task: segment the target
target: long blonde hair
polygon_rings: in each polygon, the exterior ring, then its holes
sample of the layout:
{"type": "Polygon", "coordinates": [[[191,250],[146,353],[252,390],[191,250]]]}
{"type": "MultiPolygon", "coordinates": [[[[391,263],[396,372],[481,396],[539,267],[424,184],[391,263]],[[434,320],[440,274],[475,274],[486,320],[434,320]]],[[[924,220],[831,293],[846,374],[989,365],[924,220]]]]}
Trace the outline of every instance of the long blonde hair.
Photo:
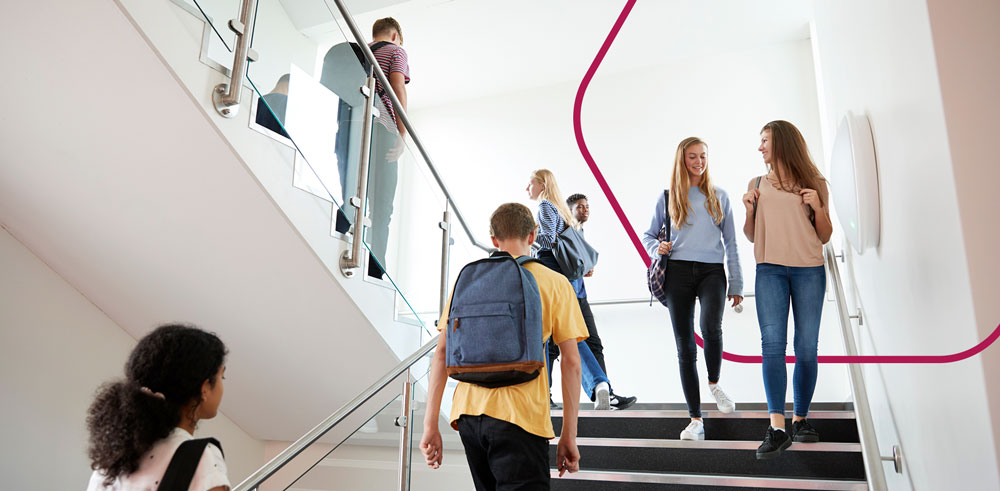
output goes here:
{"type": "Polygon", "coordinates": [[[542,189],[539,198],[549,201],[555,206],[561,217],[568,226],[578,228],[579,224],[570,211],[565,201],[552,172],[546,169],[540,169],[532,172],[531,179],[539,181],[542,185],[542,189]]]}
{"type": "MultiPolygon", "coordinates": [[[[671,219],[675,227],[679,229],[686,225],[689,214],[693,213],[688,196],[690,187],[690,178],[685,162],[685,155],[688,148],[697,144],[708,145],[698,137],[688,137],[680,142],[676,151],[670,189],[670,204],[669,209],[671,219]]],[[[719,225],[723,219],[721,205],[711,181],[707,166],[699,183],[699,188],[706,197],[705,207],[712,217],[715,225],[719,225]]]]}
{"type": "Polygon", "coordinates": [[[820,171],[810,157],[806,143],[801,133],[792,123],[782,120],[768,122],[762,129],[761,134],[766,130],[771,134],[771,149],[773,156],[773,162],[770,166],[778,179],[778,188],[786,191],[795,192],[803,188],[817,190],[821,204],[825,206],[823,197],[825,188],[825,180],[820,171]],[[773,168],[780,163],[786,178],[790,178],[792,182],[786,183],[781,180],[781,175],[773,168]]]}

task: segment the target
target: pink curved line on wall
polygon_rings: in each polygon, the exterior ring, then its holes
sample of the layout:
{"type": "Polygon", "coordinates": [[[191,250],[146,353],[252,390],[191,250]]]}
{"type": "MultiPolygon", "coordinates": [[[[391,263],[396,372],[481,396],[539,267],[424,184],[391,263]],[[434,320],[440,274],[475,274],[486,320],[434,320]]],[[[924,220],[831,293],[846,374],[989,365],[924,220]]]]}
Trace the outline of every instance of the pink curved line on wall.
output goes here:
{"type": "MultiPolygon", "coordinates": [[[[648,269],[651,261],[637,234],[631,225],[619,203],[589,151],[584,138],[581,122],[582,103],[589,84],[635,4],[637,0],[628,0],[626,4],[581,82],[575,100],[573,113],[574,129],[577,143],[582,155],[607,198],[641,258],[648,269]]],[[[839,356],[818,356],[819,363],[913,363],[928,364],[957,362],[979,354],[996,341],[1000,334],[999,324],[988,337],[974,347],[958,353],[946,355],[883,355],[839,356]]],[[[761,355],[742,355],[723,351],[724,360],[740,363],[762,363],[761,355]]],[[[703,339],[696,334],[696,340],[699,347],[703,347],[703,339]]],[[[786,363],[795,363],[795,356],[786,356],[786,363]]]]}

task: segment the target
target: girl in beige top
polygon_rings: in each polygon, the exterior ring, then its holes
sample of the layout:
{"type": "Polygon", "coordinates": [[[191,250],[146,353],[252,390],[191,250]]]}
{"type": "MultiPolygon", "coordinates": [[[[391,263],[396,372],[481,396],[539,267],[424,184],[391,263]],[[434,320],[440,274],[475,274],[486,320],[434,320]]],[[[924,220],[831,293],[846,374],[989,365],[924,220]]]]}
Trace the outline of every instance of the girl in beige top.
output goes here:
{"type": "Polygon", "coordinates": [[[757,453],[759,460],[771,459],[781,454],[793,442],[819,442],[819,434],[806,420],[816,383],[818,369],[817,358],[818,335],[826,281],[822,248],[832,233],[826,181],[810,158],[804,138],[795,126],[785,121],[772,121],[762,128],[760,151],[769,171],[766,175],[751,179],[743,199],[746,210],[744,233],[755,246],[756,270],[755,299],[762,340],[763,375],[771,424],[757,453]],[[794,348],[796,359],[793,380],[794,410],[792,436],[785,429],[785,397],[787,385],[786,352],[789,307],[794,311],[794,348]]]}

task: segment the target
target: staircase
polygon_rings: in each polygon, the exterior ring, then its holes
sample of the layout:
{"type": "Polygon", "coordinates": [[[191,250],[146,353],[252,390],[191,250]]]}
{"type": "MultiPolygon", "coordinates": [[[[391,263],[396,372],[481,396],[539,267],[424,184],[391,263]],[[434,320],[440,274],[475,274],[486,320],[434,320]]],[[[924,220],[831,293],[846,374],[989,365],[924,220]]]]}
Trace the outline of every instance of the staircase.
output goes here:
{"type": "MultiPolygon", "coordinates": [[[[768,461],[756,461],[755,452],[762,439],[769,420],[765,404],[740,404],[734,413],[724,414],[717,411],[713,404],[705,404],[703,412],[707,440],[701,441],[680,441],[678,436],[690,421],[685,404],[639,404],[626,411],[592,411],[584,405],[579,414],[577,443],[581,454],[581,471],[559,477],[554,465],[557,439],[551,440],[552,490],[597,491],[629,490],[636,491],[674,489],[686,491],[709,490],[713,491],[759,489],[868,490],[854,410],[851,404],[813,403],[809,420],[820,433],[822,443],[795,443],[779,457],[768,461]]],[[[553,410],[553,423],[557,432],[561,429],[562,411],[553,410]]]]}

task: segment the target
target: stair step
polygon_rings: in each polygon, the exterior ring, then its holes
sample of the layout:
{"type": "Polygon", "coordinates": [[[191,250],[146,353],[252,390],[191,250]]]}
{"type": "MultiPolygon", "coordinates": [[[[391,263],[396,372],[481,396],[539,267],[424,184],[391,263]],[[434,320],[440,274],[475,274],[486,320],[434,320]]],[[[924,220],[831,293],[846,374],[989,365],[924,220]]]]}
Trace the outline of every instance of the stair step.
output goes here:
{"type": "Polygon", "coordinates": [[[852,480],[820,479],[799,479],[726,475],[700,475],[673,473],[584,471],[558,477],[558,472],[553,469],[551,486],[553,490],[594,491],[660,491],[666,489],[676,489],[680,491],[745,491],[749,489],[858,491],[867,491],[868,487],[866,481],[852,480]]]}
{"type": "MultiPolygon", "coordinates": [[[[687,405],[684,403],[659,403],[639,402],[630,407],[627,411],[644,410],[682,410],[687,412],[687,405]]],[[[853,402],[814,402],[810,404],[810,412],[823,411],[843,411],[854,412],[853,402]]],[[[736,401],[737,409],[749,411],[767,411],[768,407],[766,402],[742,402],[736,401]]],[[[702,411],[717,410],[717,405],[713,402],[702,402],[702,411]]],[[[593,403],[582,403],[580,406],[580,411],[593,409],[593,403]]],[[[792,403],[786,403],[786,412],[791,413],[794,408],[792,403]]]]}
{"type": "MultiPolygon", "coordinates": [[[[577,428],[579,437],[677,439],[690,420],[687,411],[650,410],[632,411],[580,411],[577,428]]],[[[715,411],[703,412],[707,439],[713,440],[736,440],[761,442],[768,424],[768,414],[763,411],[742,411],[726,414],[715,411]]],[[[839,411],[817,411],[810,414],[810,422],[819,432],[824,442],[843,443],[858,443],[859,439],[854,413],[839,411]]],[[[557,433],[561,431],[562,420],[560,411],[553,411],[553,426],[557,433]]],[[[786,427],[791,428],[791,421],[787,420],[786,427]]]]}
{"type": "MultiPolygon", "coordinates": [[[[581,462],[584,469],[605,471],[650,472],[778,477],[864,480],[865,476],[860,445],[855,443],[795,443],[779,457],[768,461],[756,461],[755,451],[760,442],[744,441],[690,441],[650,439],[579,438],[577,444],[581,454],[581,462]]],[[[550,462],[554,464],[557,440],[553,440],[550,449],[550,462]]]]}

